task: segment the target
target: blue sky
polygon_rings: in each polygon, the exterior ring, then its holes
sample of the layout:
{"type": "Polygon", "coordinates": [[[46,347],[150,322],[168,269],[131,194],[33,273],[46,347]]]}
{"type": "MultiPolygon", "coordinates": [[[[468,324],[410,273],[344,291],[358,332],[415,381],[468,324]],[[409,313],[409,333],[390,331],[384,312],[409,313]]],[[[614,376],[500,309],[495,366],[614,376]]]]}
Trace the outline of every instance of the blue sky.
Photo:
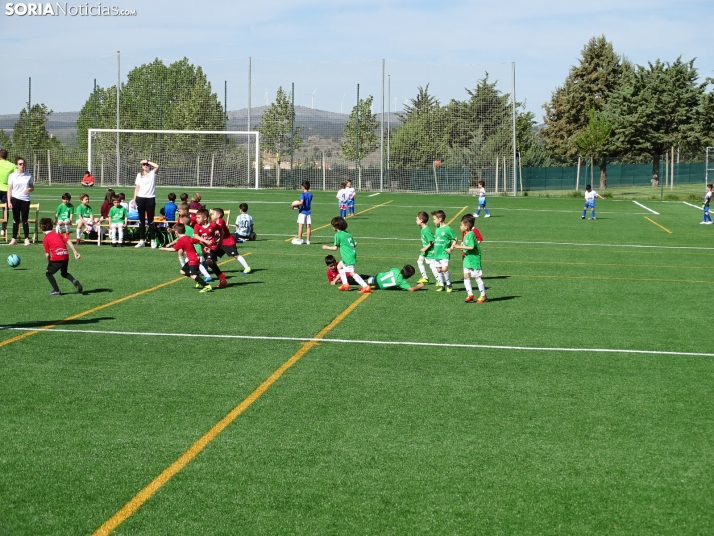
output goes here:
{"type": "Polygon", "coordinates": [[[417,86],[428,84],[441,102],[465,97],[464,87],[473,87],[486,70],[504,91],[510,91],[510,62],[516,62],[516,94],[539,119],[552,90],[562,83],[589,37],[604,34],[620,53],[639,65],[658,58],[670,62],[680,55],[687,60],[695,57],[701,77],[714,76],[714,30],[714,3],[710,1],[604,0],[597,3],[559,0],[482,2],[450,0],[422,1],[264,0],[260,2],[207,1],[202,3],[182,1],[107,0],[104,4],[138,12],[133,17],[8,16],[5,2],[0,17],[0,53],[5,78],[0,86],[0,114],[17,113],[27,100],[27,78],[32,76],[33,102],[43,102],[57,112],[78,110],[90,94],[94,77],[102,87],[115,84],[117,76],[116,50],[120,50],[122,79],[131,68],[159,57],[167,63],[185,57],[203,67],[222,101],[225,81],[228,85],[228,110],[247,106],[247,57],[253,57],[252,106],[265,105],[265,91],[272,98],[278,85],[296,84],[296,105],[311,106],[313,90],[315,108],[346,112],[355,102],[356,84],[360,83],[361,94],[375,94],[377,112],[381,87],[381,59],[386,58],[386,72],[391,75],[392,107],[396,97],[398,109],[415,94],[417,86]]]}

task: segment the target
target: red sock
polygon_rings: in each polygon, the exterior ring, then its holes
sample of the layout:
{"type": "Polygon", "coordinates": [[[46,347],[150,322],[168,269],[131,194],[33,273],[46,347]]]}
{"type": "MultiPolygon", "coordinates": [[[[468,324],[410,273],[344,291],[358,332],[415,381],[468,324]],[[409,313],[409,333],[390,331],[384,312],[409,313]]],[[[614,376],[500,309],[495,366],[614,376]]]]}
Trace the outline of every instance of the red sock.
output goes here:
{"type": "Polygon", "coordinates": [[[226,280],[225,279],[225,275],[224,273],[220,273],[218,277],[220,281],[226,280]]]}

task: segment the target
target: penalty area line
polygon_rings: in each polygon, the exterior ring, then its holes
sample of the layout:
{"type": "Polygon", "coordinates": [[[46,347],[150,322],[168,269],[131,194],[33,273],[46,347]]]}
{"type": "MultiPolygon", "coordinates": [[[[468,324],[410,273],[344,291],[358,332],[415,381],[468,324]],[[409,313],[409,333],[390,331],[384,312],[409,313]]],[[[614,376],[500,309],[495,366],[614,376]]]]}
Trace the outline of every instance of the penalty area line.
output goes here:
{"type": "Polygon", "coordinates": [[[698,210],[702,210],[702,207],[689,203],[685,201],[682,202],[682,203],[689,206],[694,208],[698,210]]]}
{"type": "MultiPolygon", "coordinates": [[[[143,332],[96,330],[64,329],[58,328],[44,333],[65,333],[155,337],[172,337],[224,339],[253,340],[316,343],[359,344],[391,346],[404,346],[450,348],[506,350],[521,351],[537,351],[599,353],[687,356],[696,357],[714,357],[714,353],[650,350],[601,348],[582,348],[527,346],[495,345],[456,343],[435,343],[415,341],[388,341],[341,339],[313,337],[290,337],[247,335],[210,334],[176,333],[143,332]]],[[[32,328],[1,328],[9,330],[26,330],[32,328]]]]}
{"type": "Polygon", "coordinates": [[[642,204],[637,201],[633,200],[633,204],[634,203],[642,208],[643,208],[651,213],[656,214],[654,215],[659,215],[659,213],[649,208],[642,204]]]}

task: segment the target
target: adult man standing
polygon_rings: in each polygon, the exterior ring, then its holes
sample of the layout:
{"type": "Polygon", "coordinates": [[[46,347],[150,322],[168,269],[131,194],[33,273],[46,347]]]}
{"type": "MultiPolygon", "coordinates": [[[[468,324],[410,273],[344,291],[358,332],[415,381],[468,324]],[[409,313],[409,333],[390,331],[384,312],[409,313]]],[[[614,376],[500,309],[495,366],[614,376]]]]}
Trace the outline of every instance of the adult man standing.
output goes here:
{"type": "MultiPolygon", "coordinates": [[[[2,219],[7,220],[8,212],[7,202],[8,176],[16,170],[16,166],[7,160],[8,154],[7,150],[3,149],[0,149],[0,204],[2,207],[2,212],[5,217],[2,219]]],[[[0,231],[0,236],[4,236],[6,232],[6,221],[2,221],[2,228],[0,231]]]]}

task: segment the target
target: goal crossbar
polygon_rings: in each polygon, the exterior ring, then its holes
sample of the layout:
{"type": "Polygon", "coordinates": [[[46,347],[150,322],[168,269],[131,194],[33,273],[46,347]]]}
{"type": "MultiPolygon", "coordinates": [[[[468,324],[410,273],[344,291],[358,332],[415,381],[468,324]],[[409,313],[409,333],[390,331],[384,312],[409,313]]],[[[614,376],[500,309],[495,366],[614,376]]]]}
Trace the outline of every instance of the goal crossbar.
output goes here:
{"type": "MultiPolygon", "coordinates": [[[[134,129],[104,129],[90,128],[88,131],[88,170],[92,171],[92,137],[94,133],[117,133],[115,134],[130,133],[159,134],[190,134],[213,135],[254,135],[256,140],[255,145],[255,189],[259,188],[260,150],[260,134],[256,131],[243,131],[227,130],[217,131],[195,130],[156,130],[134,129]]],[[[117,145],[117,160],[119,157],[119,148],[117,145]]]]}

